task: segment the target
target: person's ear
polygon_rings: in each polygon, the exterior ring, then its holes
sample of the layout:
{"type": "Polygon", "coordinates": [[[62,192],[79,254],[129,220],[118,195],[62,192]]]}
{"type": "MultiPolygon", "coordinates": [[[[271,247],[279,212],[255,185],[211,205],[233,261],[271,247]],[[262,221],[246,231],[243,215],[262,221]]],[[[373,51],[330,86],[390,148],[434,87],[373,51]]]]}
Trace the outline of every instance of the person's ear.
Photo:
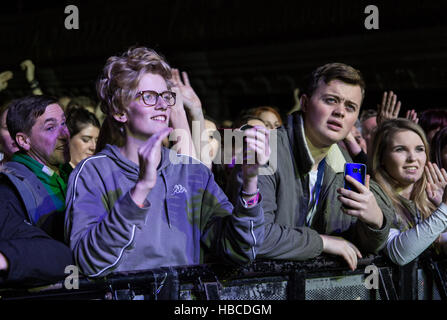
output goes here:
{"type": "Polygon", "coordinates": [[[300,100],[301,109],[303,112],[307,112],[308,101],[309,99],[306,94],[302,94],[300,100]]]}
{"type": "Polygon", "coordinates": [[[126,123],[128,119],[127,120],[127,115],[123,112],[117,112],[113,114],[114,119],[119,122],[124,124],[125,123],[126,123]]]}
{"type": "Polygon", "coordinates": [[[20,148],[26,151],[29,151],[31,147],[31,143],[30,139],[27,134],[26,134],[22,132],[18,132],[15,139],[18,146],[20,148]]]}

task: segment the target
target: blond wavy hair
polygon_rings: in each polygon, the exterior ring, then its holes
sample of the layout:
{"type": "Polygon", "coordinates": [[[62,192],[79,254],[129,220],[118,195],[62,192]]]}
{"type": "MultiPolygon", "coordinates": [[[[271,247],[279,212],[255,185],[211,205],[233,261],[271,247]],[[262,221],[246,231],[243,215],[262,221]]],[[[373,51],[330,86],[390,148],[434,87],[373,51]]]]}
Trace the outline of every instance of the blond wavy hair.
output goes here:
{"type": "Polygon", "coordinates": [[[124,125],[115,120],[113,115],[125,112],[130,102],[136,98],[139,82],[146,73],[159,74],[165,79],[169,90],[173,85],[170,80],[172,77],[171,68],[163,56],[159,54],[154,50],[146,47],[131,47],[126,52],[119,56],[113,56],[108,58],[101,75],[97,81],[96,86],[98,98],[99,98],[101,111],[106,115],[98,140],[97,149],[99,151],[108,143],[123,146],[125,139],[125,130],[123,130],[124,125]]]}
{"type": "MultiPolygon", "coordinates": [[[[387,159],[385,158],[388,147],[396,133],[404,131],[411,131],[419,135],[424,144],[427,162],[430,160],[430,154],[429,145],[423,129],[418,125],[411,121],[402,118],[398,118],[384,121],[377,129],[372,142],[373,150],[368,154],[369,158],[369,167],[371,171],[372,178],[380,185],[392,201],[399,214],[403,214],[405,209],[398,197],[396,190],[398,183],[386,170],[384,164],[387,159]]],[[[436,209],[433,204],[429,201],[426,192],[427,179],[424,171],[422,177],[415,183],[410,198],[419,210],[423,219],[426,219],[436,209]]]]}
{"type": "Polygon", "coordinates": [[[101,109],[105,115],[112,115],[117,112],[123,112],[132,99],[136,98],[138,84],[144,74],[148,73],[159,74],[166,80],[169,88],[172,86],[171,80],[171,68],[164,58],[159,54],[153,50],[145,47],[131,47],[125,53],[120,56],[113,56],[108,59],[101,75],[97,82],[96,86],[98,97],[101,102],[101,109]]]}

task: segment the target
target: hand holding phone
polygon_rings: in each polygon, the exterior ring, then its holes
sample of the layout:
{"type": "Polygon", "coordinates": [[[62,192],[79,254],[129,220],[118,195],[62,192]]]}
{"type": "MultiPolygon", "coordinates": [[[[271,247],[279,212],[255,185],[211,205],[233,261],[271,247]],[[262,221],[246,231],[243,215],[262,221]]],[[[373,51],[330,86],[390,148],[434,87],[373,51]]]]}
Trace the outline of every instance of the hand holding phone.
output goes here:
{"type": "Polygon", "coordinates": [[[346,180],[346,176],[348,175],[352,177],[357,181],[364,185],[365,185],[366,173],[366,165],[358,163],[345,163],[344,172],[345,179],[344,186],[345,189],[355,191],[359,191],[353,185],[346,180]]]}
{"type": "Polygon", "coordinates": [[[345,166],[345,187],[337,190],[339,194],[338,199],[342,204],[342,209],[343,213],[356,217],[373,228],[379,229],[382,228],[383,222],[383,215],[381,210],[378,205],[374,195],[369,189],[370,181],[369,175],[366,175],[366,167],[364,164],[346,163],[345,166]],[[352,179],[354,184],[356,180],[362,184],[357,183],[355,188],[347,179],[352,179]]]}

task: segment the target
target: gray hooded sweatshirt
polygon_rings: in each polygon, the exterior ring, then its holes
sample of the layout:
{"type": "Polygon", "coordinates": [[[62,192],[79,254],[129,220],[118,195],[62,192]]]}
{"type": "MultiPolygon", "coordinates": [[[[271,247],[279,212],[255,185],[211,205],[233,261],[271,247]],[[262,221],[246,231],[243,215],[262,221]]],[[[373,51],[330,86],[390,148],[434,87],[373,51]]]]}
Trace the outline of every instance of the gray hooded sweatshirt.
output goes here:
{"type": "Polygon", "coordinates": [[[123,271],[140,270],[170,266],[187,265],[203,263],[205,251],[225,261],[241,264],[255,259],[256,252],[264,236],[262,203],[249,208],[244,207],[241,197],[233,212],[233,206],[216,183],[210,169],[186,156],[176,154],[171,150],[163,148],[156,184],[147,197],[148,206],[142,208],[135,204],[130,195],[130,190],[138,179],[139,167],[121,154],[116,146],[107,145],[102,151],[78,164],[70,176],[67,192],[65,227],[65,237],[73,251],[75,260],[83,273],[89,276],[103,276],[113,271],[123,271]]]}

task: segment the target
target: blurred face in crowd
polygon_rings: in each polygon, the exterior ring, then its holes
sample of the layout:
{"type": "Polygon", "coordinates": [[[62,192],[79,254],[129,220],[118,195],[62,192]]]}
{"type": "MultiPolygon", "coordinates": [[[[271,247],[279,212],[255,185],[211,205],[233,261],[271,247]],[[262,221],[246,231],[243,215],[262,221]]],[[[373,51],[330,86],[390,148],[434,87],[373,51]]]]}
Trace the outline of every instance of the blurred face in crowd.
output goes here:
{"type": "Polygon", "coordinates": [[[425,147],[421,137],[416,133],[409,130],[396,132],[390,141],[381,160],[387,173],[398,182],[400,187],[407,187],[412,185],[418,181],[422,177],[427,159],[425,147]]]}
{"type": "MultiPolygon", "coordinates": [[[[147,106],[144,102],[142,96],[138,95],[128,106],[123,119],[116,115],[117,121],[126,122],[127,131],[129,136],[140,140],[144,140],[163,129],[168,127],[171,110],[165,101],[159,95],[157,102],[154,106],[147,106]]],[[[138,92],[149,90],[159,93],[169,91],[165,79],[159,74],[147,73],[142,76],[138,85],[138,92]]]]}
{"type": "Polygon", "coordinates": [[[7,159],[12,157],[13,153],[17,152],[19,149],[14,141],[11,137],[8,130],[6,122],[7,115],[8,109],[6,109],[1,116],[0,120],[1,124],[0,133],[0,143],[2,150],[2,151],[5,155],[7,159]]]}
{"type": "Polygon", "coordinates": [[[254,127],[255,126],[259,126],[266,127],[265,123],[264,122],[257,119],[251,119],[247,121],[247,125],[248,124],[254,127]]]}
{"type": "Polygon", "coordinates": [[[358,116],[362,100],[361,86],[348,84],[338,80],[332,80],[327,85],[324,81],[320,80],[319,85],[310,97],[303,94],[301,102],[304,114],[304,127],[306,135],[315,147],[319,148],[328,147],[344,139],[352,128],[358,116]]]}
{"type": "Polygon", "coordinates": [[[264,122],[266,127],[271,130],[279,127],[280,125],[280,121],[274,113],[269,111],[263,111],[259,116],[264,122]]]}
{"type": "Polygon", "coordinates": [[[374,131],[377,126],[377,119],[375,116],[367,119],[362,122],[362,135],[366,142],[366,145],[371,149],[370,143],[371,143],[374,131]]]}
{"type": "Polygon", "coordinates": [[[23,133],[17,133],[16,138],[17,143],[23,148],[30,157],[58,172],[58,166],[65,163],[69,162],[70,158],[69,149],[69,139],[70,137],[68,129],[66,126],[64,113],[61,107],[57,104],[49,104],[46,108],[44,113],[38,117],[29,134],[23,133]]]}
{"type": "Polygon", "coordinates": [[[99,128],[96,127],[90,124],[88,125],[71,138],[69,146],[70,150],[71,161],[70,162],[72,166],[76,166],[79,162],[88,157],[94,155],[99,134],[99,128]]]}
{"type": "Polygon", "coordinates": [[[447,145],[446,145],[442,148],[441,152],[441,156],[442,164],[443,168],[447,170],[447,145]]]}
{"type": "Polygon", "coordinates": [[[217,133],[217,128],[214,122],[205,119],[205,129],[208,139],[208,143],[209,159],[210,163],[217,155],[219,147],[219,142],[214,135],[216,131],[217,133]]]}
{"type": "Polygon", "coordinates": [[[442,127],[438,127],[436,128],[431,130],[426,133],[427,139],[429,142],[430,144],[432,140],[435,135],[441,128],[442,127]]]}
{"type": "Polygon", "coordinates": [[[359,145],[361,148],[363,152],[367,153],[367,146],[366,142],[358,128],[355,126],[353,126],[351,132],[353,135],[356,141],[359,145]]]}

